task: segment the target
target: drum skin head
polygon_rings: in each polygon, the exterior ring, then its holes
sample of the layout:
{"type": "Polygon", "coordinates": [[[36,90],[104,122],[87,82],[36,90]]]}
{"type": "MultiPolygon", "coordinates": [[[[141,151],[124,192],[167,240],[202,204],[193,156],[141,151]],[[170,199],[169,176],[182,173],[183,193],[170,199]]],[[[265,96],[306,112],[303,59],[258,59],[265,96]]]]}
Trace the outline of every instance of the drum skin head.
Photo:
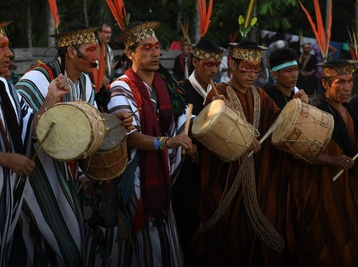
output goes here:
{"type": "Polygon", "coordinates": [[[272,144],[282,150],[291,153],[297,158],[299,158],[311,163],[321,154],[328,144],[332,136],[334,125],[334,120],[331,114],[321,110],[314,106],[302,102],[297,98],[288,102],[279,116],[282,121],[273,132],[272,137],[272,144]]]}
{"type": "Polygon", "coordinates": [[[250,124],[246,120],[242,115],[228,107],[223,100],[217,100],[213,101],[209,104],[201,111],[193,122],[192,131],[193,136],[200,142],[217,156],[224,162],[230,162],[236,160],[246,152],[251,144],[257,132],[255,128],[250,124]]]}
{"type": "Polygon", "coordinates": [[[87,103],[80,101],[75,101],[73,102],[59,103],[46,110],[39,119],[36,130],[37,138],[44,151],[51,157],[58,160],[73,160],[86,156],[89,148],[95,143],[93,139],[93,132],[95,124],[103,124],[103,132],[96,142],[98,142],[102,143],[105,132],[105,126],[104,121],[99,112],[94,107],[87,103]],[[55,123],[49,133],[48,130],[51,126],[55,121],[55,123]],[[93,113],[95,110],[99,114],[93,113]],[[44,139],[47,134],[46,140],[44,139]]]}
{"type": "Polygon", "coordinates": [[[128,161],[126,139],[126,128],[122,125],[122,121],[115,116],[107,113],[101,113],[105,120],[106,128],[106,134],[102,143],[98,151],[97,151],[88,157],[79,160],[79,165],[88,178],[98,180],[109,180],[118,177],[124,170],[128,161]]]}
{"type": "Polygon", "coordinates": [[[102,143],[100,147],[100,150],[107,151],[105,150],[110,150],[117,146],[126,136],[126,132],[127,134],[126,128],[122,125],[122,121],[115,116],[110,114],[104,113],[102,113],[103,118],[104,116],[106,127],[106,134],[102,143]]]}

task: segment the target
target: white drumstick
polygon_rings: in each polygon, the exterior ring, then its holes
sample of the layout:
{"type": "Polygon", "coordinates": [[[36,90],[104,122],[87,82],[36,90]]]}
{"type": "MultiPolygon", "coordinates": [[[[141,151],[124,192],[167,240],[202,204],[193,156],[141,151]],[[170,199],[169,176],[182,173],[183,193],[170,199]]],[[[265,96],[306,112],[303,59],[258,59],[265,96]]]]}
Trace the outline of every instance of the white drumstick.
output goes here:
{"type": "MultiPolygon", "coordinates": [[[[271,126],[265,134],[260,140],[260,144],[262,144],[273,132],[277,127],[278,125],[282,123],[283,119],[282,120],[282,116],[279,116],[276,120],[271,126]]],[[[251,157],[254,152],[255,151],[251,151],[249,155],[247,156],[250,157],[251,157]]]]}
{"type": "MultiPolygon", "coordinates": [[[[341,169],[341,172],[340,170],[332,180],[335,181],[337,180],[344,171],[344,169],[341,169]]],[[[358,153],[353,157],[353,161],[355,161],[356,158],[357,160],[358,154],[358,153]]]]}
{"type": "MultiPolygon", "coordinates": [[[[193,108],[193,104],[189,103],[188,105],[187,114],[184,130],[185,135],[187,135],[188,137],[189,131],[190,121],[192,113],[193,108]]],[[[182,154],[185,154],[186,152],[186,150],[183,146],[182,150],[182,154]]]]}

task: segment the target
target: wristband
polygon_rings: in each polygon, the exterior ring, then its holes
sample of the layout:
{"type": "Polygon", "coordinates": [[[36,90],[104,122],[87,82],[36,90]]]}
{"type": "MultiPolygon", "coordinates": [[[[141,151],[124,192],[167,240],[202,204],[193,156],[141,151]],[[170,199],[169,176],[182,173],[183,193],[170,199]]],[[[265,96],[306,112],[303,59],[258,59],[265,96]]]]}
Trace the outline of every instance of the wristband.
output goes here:
{"type": "Polygon", "coordinates": [[[159,150],[159,148],[160,144],[158,140],[158,137],[155,137],[154,140],[154,146],[155,150],[159,150]]]}
{"type": "Polygon", "coordinates": [[[166,143],[169,139],[169,137],[165,137],[161,136],[162,137],[156,137],[154,138],[154,142],[153,142],[155,150],[163,150],[168,149],[168,147],[166,143]]]}

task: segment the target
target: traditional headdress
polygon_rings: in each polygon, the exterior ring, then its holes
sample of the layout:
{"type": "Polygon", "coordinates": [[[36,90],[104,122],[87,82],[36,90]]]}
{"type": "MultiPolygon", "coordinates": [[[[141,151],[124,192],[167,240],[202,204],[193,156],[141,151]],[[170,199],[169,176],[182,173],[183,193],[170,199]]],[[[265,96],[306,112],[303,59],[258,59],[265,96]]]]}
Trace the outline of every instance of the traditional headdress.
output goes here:
{"type": "Polygon", "coordinates": [[[328,57],[330,39],[331,35],[332,15],[332,1],[330,1],[329,10],[327,13],[328,14],[327,23],[327,27],[325,31],[324,27],[322,17],[318,0],[314,0],[314,5],[317,25],[317,27],[313,21],[311,16],[303,5],[300,1],[298,1],[306,15],[308,19],[317,41],[317,45],[319,46],[323,60],[323,61],[327,61],[328,57]]]}
{"type": "Polygon", "coordinates": [[[54,37],[57,39],[57,47],[59,48],[71,46],[79,45],[96,41],[95,33],[99,28],[97,27],[95,28],[91,28],[72,31],[57,34],[51,35],[49,36],[54,37]]]}
{"type": "Polygon", "coordinates": [[[348,28],[347,28],[349,36],[349,40],[347,42],[351,56],[353,60],[358,60],[358,50],[356,34],[354,30],[352,30],[352,33],[350,32],[348,28]]]}
{"type": "Polygon", "coordinates": [[[188,19],[184,19],[184,21],[179,23],[181,24],[180,25],[182,32],[184,40],[182,44],[180,45],[183,46],[191,46],[191,43],[188,32],[189,30],[189,23],[188,19]]]}
{"type": "Polygon", "coordinates": [[[155,32],[154,30],[158,27],[160,23],[156,21],[151,21],[147,22],[138,22],[130,23],[118,37],[114,40],[118,43],[124,43],[126,47],[129,47],[149,37],[155,37],[155,32]]]}
{"type": "Polygon", "coordinates": [[[206,0],[197,0],[198,7],[200,16],[200,34],[201,38],[199,42],[195,45],[194,50],[194,57],[205,60],[210,60],[217,61],[221,59],[223,54],[223,50],[214,42],[210,40],[204,39],[203,38],[207,31],[210,23],[211,22],[210,18],[212,13],[213,0],[209,0],[209,5],[207,10],[206,5],[206,0]]]}
{"type": "Polygon", "coordinates": [[[239,31],[242,36],[242,37],[244,40],[247,35],[247,34],[251,29],[256,22],[257,22],[257,18],[255,17],[252,18],[253,9],[255,2],[255,0],[251,0],[247,9],[245,19],[241,14],[238,19],[239,25],[239,31]]]}
{"type": "Polygon", "coordinates": [[[248,8],[246,12],[245,19],[241,14],[238,19],[239,25],[239,31],[243,39],[240,43],[230,43],[231,47],[230,51],[232,58],[243,60],[260,61],[262,56],[262,51],[269,49],[259,45],[249,40],[245,39],[248,33],[251,29],[253,25],[257,22],[257,18],[255,17],[252,18],[253,8],[256,0],[250,0],[248,8]]]}
{"type": "Polygon", "coordinates": [[[336,59],[332,59],[332,60],[325,62],[317,64],[317,65],[322,67],[322,75],[327,78],[329,77],[333,77],[345,75],[351,75],[354,71],[355,66],[358,62],[358,61],[352,60],[336,59]]]}
{"type": "Polygon", "coordinates": [[[48,0],[52,16],[54,20],[55,30],[56,28],[56,33],[58,33],[58,28],[60,21],[59,15],[58,14],[58,10],[56,2],[56,0],[48,0]]]}
{"type": "Polygon", "coordinates": [[[53,17],[56,30],[56,34],[50,35],[50,37],[55,37],[57,40],[57,47],[60,48],[71,46],[78,45],[95,41],[96,40],[95,36],[95,32],[98,30],[98,26],[97,28],[88,28],[70,31],[67,31],[62,33],[58,33],[58,26],[60,22],[56,0],[48,0],[52,16],[53,17]]]}
{"type": "Polygon", "coordinates": [[[5,31],[5,27],[7,27],[10,23],[11,25],[12,21],[3,21],[5,22],[0,22],[0,39],[1,37],[5,37],[7,36],[5,31]]]}
{"type": "Polygon", "coordinates": [[[249,40],[245,40],[238,43],[231,43],[232,47],[231,52],[232,54],[232,58],[243,60],[258,61],[260,61],[262,56],[262,51],[267,50],[267,47],[265,47],[261,46],[254,42],[249,40]]]}

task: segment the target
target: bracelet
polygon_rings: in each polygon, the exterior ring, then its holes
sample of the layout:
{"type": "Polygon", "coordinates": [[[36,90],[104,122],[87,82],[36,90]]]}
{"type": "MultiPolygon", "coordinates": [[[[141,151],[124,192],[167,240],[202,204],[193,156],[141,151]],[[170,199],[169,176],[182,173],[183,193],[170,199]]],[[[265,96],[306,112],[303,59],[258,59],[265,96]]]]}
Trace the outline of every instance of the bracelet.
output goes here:
{"type": "Polygon", "coordinates": [[[155,150],[163,150],[168,149],[167,142],[169,139],[169,137],[165,137],[161,136],[162,137],[156,137],[155,136],[154,141],[153,143],[155,150]]]}

